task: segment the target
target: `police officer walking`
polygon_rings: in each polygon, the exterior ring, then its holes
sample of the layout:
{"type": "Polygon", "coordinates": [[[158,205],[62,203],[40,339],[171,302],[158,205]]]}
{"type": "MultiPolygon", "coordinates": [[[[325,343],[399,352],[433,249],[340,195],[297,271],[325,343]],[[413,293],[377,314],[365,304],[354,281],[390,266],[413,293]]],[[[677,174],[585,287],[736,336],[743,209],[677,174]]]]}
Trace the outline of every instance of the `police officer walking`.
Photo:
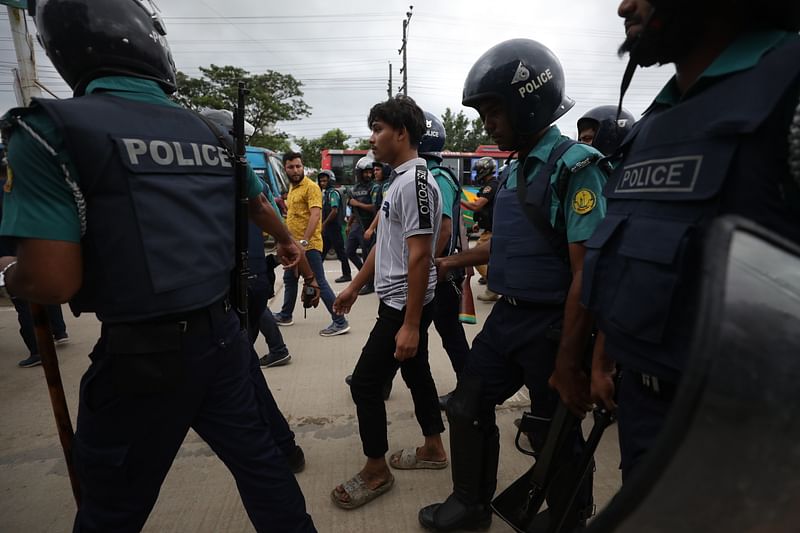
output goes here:
{"type": "Polygon", "coordinates": [[[595,312],[605,341],[595,352],[591,387],[596,400],[618,411],[623,481],[629,478],[653,444],[663,425],[690,351],[700,277],[698,267],[705,234],[713,219],[724,214],[739,214],[795,242],[800,242],[800,196],[790,169],[790,123],[800,124],[800,4],[794,0],[767,0],[759,2],[624,0],[617,11],[625,19],[626,39],[621,49],[631,56],[622,87],[627,87],[636,67],[674,62],[676,73],[659,94],[613,157],[615,168],[604,193],[608,200],[608,215],[587,244],[583,301],[595,312]],[[614,398],[614,362],[622,369],[616,405],[614,398]]]}
{"type": "MultiPolygon", "coordinates": [[[[371,199],[373,186],[372,181],[373,170],[372,165],[373,160],[366,156],[358,160],[354,170],[356,183],[350,190],[348,205],[353,209],[348,221],[346,249],[348,257],[359,270],[363,267],[363,263],[366,259],[372,246],[372,239],[368,240],[364,238],[364,233],[370,226],[376,212],[376,208],[371,199]],[[359,247],[361,251],[361,256],[357,255],[359,247]]],[[[361,295],[374,292],[374,282],[370,282],[361,289],[361,295]]]]}
{"type": "MultiPolygon", "coordinates": [[[[426,129],[419,146],[418,153],[423,157],[441,192],[442,198],[442,225],[436,248],[436,257],[447,257],[462,249],[461,236],[460,184],[451,169],[442,165],[441,153],[446,143],[446,131],[440,119],[431,113],[425,111],[426,129]]],[[[435,305],[433,323],[442,340],[442,344],[451,362],[454,372],[458,375],[464,366],[469,350],[469,345],[459,316],[461,300],[461,286],[465,279],[464,269],[458,269],[450,272],[447,278],[437,282],[434,301],[435,305]]],[[[452,394],[452,391],[439,397],[440,408],[444,409],[452,394]]]]}
{"type": "MultiPolygon", "coordinates": [[[[476,178],[479,182],[480,189],[475,202],[467,201],[462,202],[462,206],[466,209],[472,210],[474,219],[481,231],[477,245],[488,244],[491,238],[493,213],[495,198],[499,185],[496,172],[497,166],[494,159],[488,156],[480,158],[475,164],[476,178]]],[[[498,295],[487,289],[478,298],[483,301],[494,301],[498,300],[498,295]]],[[[483,264],[475,267],[485,282],[487,276],[487,265],[483,264]]]]}
{"type": "MultiPolygon", "coordinates": [[[[525,384],[531,393],[533,415],[541,422],[534,433],[535,452],[540,452],[559,397],[548,385],[558,350],[584,349],[591,333],[591,319],[579,303],[584,245],[605,212],[600,193],[606,177],[596,163],[602,155],[592,148],[563,137],[553,123],[574,105],[566,95],[562,66],[550,50],[534,40],[516,39],[498,44],[480,57],[468,74],[463,90],[463,104],[477,109],[485,127],[502,150],[518,151],[519,159],[512,161],[496,198],[491,246],[484,245],[438,260],[440,278],[454,268],[489,263],[488,288],[503,296],[494,306],[481,332],[476,337],[446,411],[450,425],[453,492],[444,503],[431,505],[420,510],[419,519],[424,527],[438,531],[488,527],[492,515],[489,505],[495,490],[499,451],[499,433],[495,421],[495,409],[525,384]]],[[[567,516],[564,531],[572,531],[591,514],[591,476],[587,477],[576,500],[576,509],[567,516]]],[[[584,446],[579,428],[575,427],[565,440],[564,451],[554,462],[566,466],[584,446]]],[[[552,488],[550,494],[568,487],[552,488]]]]}
{"type": "MultiPolygon", "coordinates": [[[[300,489],[259,408],[265,391],[251,379],[255,355],[226,297],[234,260],[234,171],[228,154],[208,125],[192,112],[180,108],[166,96],[175,89],[175,70],[162,22],[147,3],[127,0],[53,0],[29,3],[44,49],[77,97],[65,100],[36,100],[30,108],[12,110],[2,119],[10,135],[8,154],[16,179],[5,200],[6,215],[0,233],[20,238],[16,258],[0,257],[9,290],[33,302],[47,303],[69,302],[75,313],[94,312],[103,326],[81,386],[74,449],[82,499],[75,521],[74,531],[140,531],[155,503],[162,482],[190,426],[207,441],[235,477],[246,510],[257,531],[315,531],[300,489]]],[[[262,195],[260,181],[249,171],[250,217],[278,240],[278,252],[290,266],[299,260],[300,252],[262,195]]]]}
{"type": "Polygon", "coordinates": [[[323,244],[322,257],[324,262],[330,249],[334,250],[341,264],[342,276],[333,280],[337,283],[348,282],[352,279],[350,266],[346,254],[342,234],[345,212],[345,208],[341,194],[336,188],[336,179],[334,173],[329,170],[321,170],[317,177],[317,182],[323,193],[322,220],[322,230],[323,244]]]}

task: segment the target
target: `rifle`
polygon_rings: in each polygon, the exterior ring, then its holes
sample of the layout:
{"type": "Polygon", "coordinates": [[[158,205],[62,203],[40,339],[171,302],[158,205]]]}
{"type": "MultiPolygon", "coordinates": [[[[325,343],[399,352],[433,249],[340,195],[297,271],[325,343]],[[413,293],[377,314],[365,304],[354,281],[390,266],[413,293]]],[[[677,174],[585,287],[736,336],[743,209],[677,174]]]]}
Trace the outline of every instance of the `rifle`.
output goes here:
{"type": "Polygon", "coordinates": [[[77,506],[80,507],[80,485],[74,468],[72,451],[73,447],[74,434],[60,374],[59,366],[48,315],[45,307],[39,304],[30,303],[30,308],[33,320],[38,351],[41,358],[60,441],[64,454],[68,473],[74,498],[77,506]]]}
{"type": "Polygon", "coordinates": [[[248,327],[248,297],[247,293],[248,279],[250,274],[248,260],[248,197],[247,191],[248,175],[248,169],[246,157],[244,125],[245,98],[249,91],[241,80],[238,84],[237,105],[234,111],[234,131],[235,143],[234,162],[236,189],[235,220],[235,265],[232,283],[232,303],[240,321],[241,328],[246,331],[248,327]]]}

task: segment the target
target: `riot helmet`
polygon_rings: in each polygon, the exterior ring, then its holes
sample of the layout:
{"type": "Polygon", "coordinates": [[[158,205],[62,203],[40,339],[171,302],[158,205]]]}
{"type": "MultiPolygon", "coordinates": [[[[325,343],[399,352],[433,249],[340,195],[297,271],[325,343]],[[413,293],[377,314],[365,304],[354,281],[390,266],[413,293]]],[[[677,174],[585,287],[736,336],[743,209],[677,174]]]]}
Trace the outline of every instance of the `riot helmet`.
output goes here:
{"type": "Polygon", "coordinates": [[[29,0],[29,12],[34,18],[37,29],[37,37],[56,69],[77,96],[83,95],[86,87],[94,78],[110,75],[130,76],[157,81],[167,94],[176,91],[176,69],[167,40],[165,27],[152,0],[29,0]]]}
{"type": "Polygon", "coordinates": [[[355,178],[359,180],[362,179],[364,172],[367,171],[372,172],[372,166],[374,159],[368,156],[364,156],[358,160],[355,166],[354,172],[355,178]]]}
{"type": "Polygon", "coordinates": [[[317,182],[319,183],[320,178],[324,176],[328,178],[328,187],[332,187],[335,186],[336,180],[335,174],[330,170],[324,169],[319,172],[317,176],[317,182]]]}
{"type": "MultiPolygon", "coordinates": [[[[218,128],[220,134],[222,134],[231,148],[235,145],[234,119],[233,114],[230,110],[206,108],[199,113],[218,128]]],[[[254,133],[255,129],[249,122],[245,121],[244,126],[245,140],[254,133]]]]}
{"type": "Polygon", "coordinates": [[[441,153],[444,148],[446,141],[446,132],[443,124],[440,119],[431,113],[424,111],[426,129],[419,143],[418,152],[420,156],[426,156],[441,160],[441,153]]]}
{"type": "Polygon", "coordinates": [[[596,107],[588,111],[577,121],[578,133],[590,127],[595,130],[594,136],[591,144],[606,156],[613,153],[636,122],[634,116],[626,110],[614,105],[606,105],[596,107]]]}
{"type": "Polygon", "coordinates": [[[505,105],[515,132],[520,135],[532,135],[549,126],[574,106],[574,101],[565,94],[565,81],[562,67],[558,59],[545,45],[529,39],[512,39],[496,45],[483,54],[475,63],[468,73],[463,90],[462,104],[476,109],[483,100],[496,97],[505,105]]]}
{"type": "Polygon", "coordinates": [[[494,175],[497,167],[496,162],[492,157],[486,156],[481,158],[474,164],[474,169],[476,173],[476,178],[480,180],[484,179],[486,177],[494,175]]]}

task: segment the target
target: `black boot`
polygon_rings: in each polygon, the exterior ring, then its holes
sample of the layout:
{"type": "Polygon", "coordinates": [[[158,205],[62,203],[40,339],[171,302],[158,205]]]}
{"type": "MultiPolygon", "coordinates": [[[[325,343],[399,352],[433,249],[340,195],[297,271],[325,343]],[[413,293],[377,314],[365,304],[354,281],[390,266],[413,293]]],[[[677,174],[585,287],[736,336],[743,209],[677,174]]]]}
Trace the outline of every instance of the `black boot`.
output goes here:
{"type": "Polygon", "coordinates": [[[496,478],[499,454],[499,432],[496,425],[480,427],[476,422],[481,401],[479,383],[470,383],[465,380],[460,380],[457,389],[447,405],[447,412],[451,435],[451,451],[450,455],[454,487],[453,492],[444,503],[431,505],[420,510],[418,517],[423,526],[433,531],[476,530],[486,529],[491,525],[492,515],[490,503],[496,487],[496,478]]]}

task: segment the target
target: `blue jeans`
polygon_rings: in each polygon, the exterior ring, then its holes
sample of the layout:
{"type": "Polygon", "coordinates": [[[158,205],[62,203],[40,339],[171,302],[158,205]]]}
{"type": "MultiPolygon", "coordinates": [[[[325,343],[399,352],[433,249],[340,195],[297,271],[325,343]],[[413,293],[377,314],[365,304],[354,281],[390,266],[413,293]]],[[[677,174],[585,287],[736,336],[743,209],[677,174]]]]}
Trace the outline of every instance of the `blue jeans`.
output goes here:
{"type": "MultiPolygon", "coordinates": [[[[313,272],[317,282],[321,290],[321,298],[334,323],[338,324],[342,324],[346,322],[344,315],[336,315],[333,311],[333,304],[335,300],[335,296],[325,277],[322,256],[319,250],[307,250],[306,257],[313,272]]],[[[285,317],[290,318],[292,316],[296,302],[298,289],[298,280],[293,269],[288,269],[284,271],[284,302],[280,313],[285,317]]]]}

